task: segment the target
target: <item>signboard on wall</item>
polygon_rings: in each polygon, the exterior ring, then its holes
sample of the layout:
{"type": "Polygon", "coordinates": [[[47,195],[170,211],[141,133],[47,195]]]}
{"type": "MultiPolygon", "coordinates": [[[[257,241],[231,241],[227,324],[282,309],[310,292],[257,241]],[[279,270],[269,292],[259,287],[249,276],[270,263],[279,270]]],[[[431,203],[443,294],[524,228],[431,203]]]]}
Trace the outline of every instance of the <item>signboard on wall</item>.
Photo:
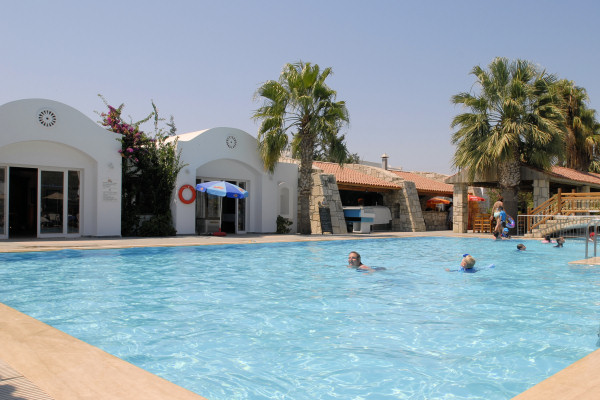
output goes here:
{"type": "Polygon", "coordinates": [[[322,234],[326,232],[330,232],[332,235],[333,233],[331,218],[330,209],[326,207],[319,207],[319,212],[321,227],[322,234]]]}

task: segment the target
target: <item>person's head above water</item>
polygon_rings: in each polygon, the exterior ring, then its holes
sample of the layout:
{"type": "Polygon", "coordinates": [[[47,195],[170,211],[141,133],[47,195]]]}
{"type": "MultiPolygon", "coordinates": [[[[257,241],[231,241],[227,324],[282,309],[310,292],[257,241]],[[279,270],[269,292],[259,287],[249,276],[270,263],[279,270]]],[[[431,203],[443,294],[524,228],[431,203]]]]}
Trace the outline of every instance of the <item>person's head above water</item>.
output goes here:
{"type": "Polygon", "coordinates": [[[526,250],[526,246],[523,244],[518,244],[517,247],[518,250],[521,251],[526,250]]]}
{"type": "Polygon", "coordinates": [[[472,256],[468,254],[464,254],[461,263],[461,267],[463,267],[465,269],[469,269],[473,268],[476,262],[476,261],[472,256]]]}
{"type": "Polygon", "coordinates": [[[354,251],[353,251],[349,253],[348,260],[348,264],[351,266],[355,266],[357,267],[361,265],[362,263],[360,254],[354,251]]]}

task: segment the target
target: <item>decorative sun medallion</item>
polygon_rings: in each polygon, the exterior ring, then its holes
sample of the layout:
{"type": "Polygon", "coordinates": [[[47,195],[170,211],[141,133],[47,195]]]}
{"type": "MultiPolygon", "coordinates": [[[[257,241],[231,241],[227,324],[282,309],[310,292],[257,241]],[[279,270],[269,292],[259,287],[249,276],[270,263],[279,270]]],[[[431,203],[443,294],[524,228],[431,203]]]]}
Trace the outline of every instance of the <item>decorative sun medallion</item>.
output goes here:
{"type": "Polygon", "coordinates": [[[237,139],[233,136],[228,136],[226,139],[226,143],[228,147],[232,149],[236,147],[237,143],[237,139]]]}
{"type": "Polygon", "coordinates": [[[38,116],[38,119],[41,124],[46,127],[50,127],[54,125],[56,122],[57,118],[55,113],[50,110],[46,109],[40,112],[38,116]]]}

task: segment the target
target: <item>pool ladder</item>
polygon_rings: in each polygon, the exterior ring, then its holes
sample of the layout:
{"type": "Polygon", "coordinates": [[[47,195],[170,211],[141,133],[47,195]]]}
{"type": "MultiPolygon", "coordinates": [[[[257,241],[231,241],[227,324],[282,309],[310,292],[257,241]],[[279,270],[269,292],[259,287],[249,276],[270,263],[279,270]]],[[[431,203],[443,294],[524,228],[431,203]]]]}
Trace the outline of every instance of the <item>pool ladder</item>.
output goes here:
{"type": "Polygon", "coordinates": [[[593,244],[593,257],[596,257],[597,253],[597,245],[598,241],[597,238],[600,231],[599,227],[600,225],[600,219],[596,219],[588,223],[586,231],[586,235],[585,239],[586,243],[585,250],[585,257],[587,260],[589,254],[588,250],[590,242],[589,236],[590,232],[590,228],[593,227],[593,233],[594,233],[592,242],[593,244]]]}

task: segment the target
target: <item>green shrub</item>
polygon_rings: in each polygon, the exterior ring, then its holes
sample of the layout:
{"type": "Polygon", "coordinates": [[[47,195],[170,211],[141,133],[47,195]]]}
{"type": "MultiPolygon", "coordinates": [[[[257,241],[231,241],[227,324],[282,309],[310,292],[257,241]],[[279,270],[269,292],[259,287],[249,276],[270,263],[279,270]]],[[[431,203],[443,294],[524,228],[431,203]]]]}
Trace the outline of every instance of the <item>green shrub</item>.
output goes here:
{"type": "Polygon", "coordinates": [[[276,233],[281,234],[283,234],[290,233],[291,229],[289,228],[293,223],[292,221],[280,215],[278,215],[276,222],[277,226],[277,230],[276,233]]]}
{"type": "Polygon", "coordinates": [[[169,212],[169,214],[164,214],[153,216],[148,220],[143,222],[138,230],[138,235],[144,237],[152,237],[173,236],[177,233],[172,223],[172,219],[169,212]]]}

